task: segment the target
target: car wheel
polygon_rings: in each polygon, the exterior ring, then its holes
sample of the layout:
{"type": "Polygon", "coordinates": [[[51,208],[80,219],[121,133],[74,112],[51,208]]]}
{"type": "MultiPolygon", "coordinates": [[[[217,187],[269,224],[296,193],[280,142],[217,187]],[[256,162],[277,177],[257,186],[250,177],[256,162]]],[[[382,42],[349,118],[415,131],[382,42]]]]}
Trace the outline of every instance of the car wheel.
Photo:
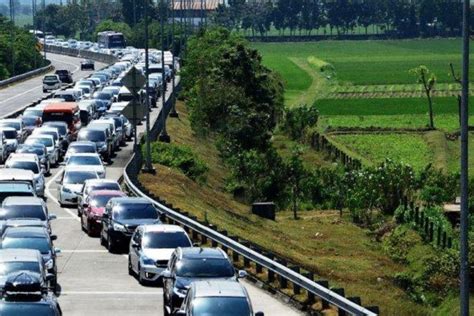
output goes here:
{"type": "Polygon", "coordinates": [[[115,253],[116,251],[116,247],[117,249],[116,245],[110,237],[107,240],[107,248],[110,253],[115,253]]]}
{"type": "Polygon", "coordinates": [[[81,215],[80,220],[81,230],[87,233],[87,232],[84,226],[84,222],[82,217],[81,215]]]}
{"type": "Polygon", "coordinates": [[[106,244],[106,240],[104,238],[102,232],[100,235],[100,242],[101,246],[105,246],[106,244]]]}
{"type": "Polygon", "coordinates": [[[131,262],[130,255],[128,257],[128,273],[131,277],[132,275],[133,277],[134,273],[131,262]]]}
{"type": "Polygon", "coordinates": [[[170,314],[167,309],[166,306],[166,304],[163,304],[163,312],[164,316],[170,316],[170,314]]]}
{"type": "Polygon", "coordinates": [[[47,90],[43,89],[43,93],[47,93],[47,90]]]}
{"type": "Polygon", "coordinates": [[[146,285],[147,282],[146,281],[143,277],[142,274],[140,265],[139,263],[137,271],[138,275],[138,281],[140,285],[146,285]]]}

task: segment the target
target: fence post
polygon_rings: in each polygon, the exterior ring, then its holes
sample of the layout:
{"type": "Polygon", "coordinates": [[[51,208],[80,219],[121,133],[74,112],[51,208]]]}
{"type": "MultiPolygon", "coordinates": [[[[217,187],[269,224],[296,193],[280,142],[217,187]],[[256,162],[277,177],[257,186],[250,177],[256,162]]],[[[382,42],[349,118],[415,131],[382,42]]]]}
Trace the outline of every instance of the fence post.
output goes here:
{"type": "MultiPolygon", "coordinates": [[[[301,292],[301,290],[300,286],[294,283],[293,284],[293,291],[294,295],[299,295],[301,292]]],[[[292,270],[299,274],[300,272],[300,267],[298,266],[292,266],[291,269],[292,270]]]]}
{"type": "MultiPolygon", "coordinates": [[[[317,280],[316,283],[326,288],[330,287],[329,286],[329,282],[326,280],[317,280]]],[[[321,309],[324,310],[329,308],[329,302],[321,298],[321,309]]]]}
{"type": "Polygon", "coordinates": [[[442,248],[446,248],[447,239],[447,235],[446,231],[443,231],[442,240],[442,248]]]}
{"type": "MultiPolygon", "coordinates": [[[[275,274],[272,270],[268,269],[267,268],[268,283],[273,283],[275,280],[275,274]]],[[[265,257],[266,256],[271,260],[275,259],[274,258],[273,254],[270,252],[266,253],[265,252],[265,257]]]]}
{"type": "MultiPolygon", "coordinates": [[[[314,293],[307,291],[307,302],[305,302],[309,305],[312,305],[316,302],[314,293]]],[[[304,276],[312,281],[314,281],[314,273],[310,272],[306,272],[305,274],[304,272],[304,276]]]]}

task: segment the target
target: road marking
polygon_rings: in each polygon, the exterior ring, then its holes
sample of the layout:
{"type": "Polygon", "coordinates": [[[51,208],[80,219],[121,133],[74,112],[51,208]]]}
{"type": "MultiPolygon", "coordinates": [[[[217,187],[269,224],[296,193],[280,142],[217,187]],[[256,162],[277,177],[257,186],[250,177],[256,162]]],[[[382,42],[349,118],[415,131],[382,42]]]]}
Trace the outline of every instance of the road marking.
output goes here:
{"type": "Polygon", "coordinates": [[[155,295],[160,294],[163,292],[158,290],[155,292],[150,292],[130,291],[79,291],[61,291],[61,295],[155,295]]]}
{"type": "Polygon", "coordinates": [[[77,249],[79,250],[61,250],[61,253],[93,253],[108,253],[108,250],[81,250],[77,249]]]}

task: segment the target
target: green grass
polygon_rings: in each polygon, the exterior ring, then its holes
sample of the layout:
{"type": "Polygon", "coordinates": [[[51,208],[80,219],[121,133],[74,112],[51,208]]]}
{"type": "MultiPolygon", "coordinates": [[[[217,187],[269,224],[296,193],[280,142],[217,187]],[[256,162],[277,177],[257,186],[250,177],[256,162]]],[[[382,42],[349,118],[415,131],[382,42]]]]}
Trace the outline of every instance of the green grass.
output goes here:
{"type": "Polygon", "coordinates": [[[336,135],[330,137],[340,143],[364,158],[375,163],[383,162],[387,158],[397,161],[403,162],[412,165],[415,170],[422,170],[428,164],[433,161],[433,151],[427,144],[425,139],[422,134],[411,134],[358,134],[336,135]]]}
{"type": "MultiPolygon", "coordinates": [[[[252,45],[261,52],[265,64],[278,71],[289,81],[295,79],[289,74],[287,66],[279,61],[293,57],[306,58],[313,56],[331,63],[335,67],[338,82],[349,82],[357,85],[404,84],[415,83],[415,78],[409,74],[409,70],[423,63],[437,75],[439,82],[452,82],[449,73],[449,63],[460,65],[461,56],[460,52],[461,44],[460,39],[417,39],[412,40],[360,41],[328,41],[297,43],[256,43],[252,45]]],[[[474,75],[474,69],[470,69],[471,75],[474,75]]]]}

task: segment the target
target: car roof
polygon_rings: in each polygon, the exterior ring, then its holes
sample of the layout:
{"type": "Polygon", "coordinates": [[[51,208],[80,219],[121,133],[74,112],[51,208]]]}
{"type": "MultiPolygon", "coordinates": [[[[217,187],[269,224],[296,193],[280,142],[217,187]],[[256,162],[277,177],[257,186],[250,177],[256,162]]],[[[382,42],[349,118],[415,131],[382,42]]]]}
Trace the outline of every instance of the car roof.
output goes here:
{"type": "Polygon", "coordinates": [[[5,231],[3,236],[5,237],[18,238],[39,238],[48,237],[49,235],[45,227],[32,227],[26,226],[28,227],[8,227],[5,231]]]}
{"type": "Polygon", "coordinates": [[[159,224],[151,224],[149,225],[142,225],[144,233],[145,232],[161,232],[165,233],[178,232],[185,232],[183,228],[177,225],[159,224]]]}
{"type": "Polygon", "coordinates": [[[137,204],[137,203],[144,204],[150,204],[152,203],[148,200],[144,198],[138,197],[117,197],[119,198],[114,198],[112,199],[114,203],[119,204],[128,204],[132,203],[137,204]]]}
{"type": "Polygon", "coordinates": [[[42,205],[45,203],[44,202],[41,198],[37,197],[23,197],[13,196],[9,196],[3,201],[3,205],[11,204],[18,205],[42,205]]]}
{"type": "Polygon", "coordinates": [[[12,118],[8,119],[1,119],[0,122],[14,122],[18,123],[21,122],[21,119],[17,118],[12,118]]]}
{"type": "Polygon", "coordinates": [[[43,126],[47,126],[49,125],[53,126],[58,125],[63,125],[67,127],[67,123],[66,122],[58,121],[48,121],[43,123],[43,126]]]}
{"type": "Polygon", "coordinates": [[[80,157],[89,157],[94,156],[92,157],[97,157],[101,158],[100,157],[98,153],[76,153],[72,154],[70,158],[77,156],[80,157]]]}
{"type": "Polygon", "coordinates": [[[64,168],[64,172],[71,173],[71,172],[84,173],[93,173],[97,175],[97,171],[93,170],[84,170],[84,166],[70,165],[72,166],[67,166],[64,168]]]}
{"type": "Polygon", "coordinates": [[[11,153],[8,159],[8,161],[16,160],[27,161],[34,161],[38,160],[38,156],[36,154],[32,153],[11,153]]]}
{"type": "Polygon", "coordinates": [[[89,195],[89,197],[102,196],[107,196],[111,195],[119,197],[125,197],[127,196],[124,192],[116,190],[95,190],[97,191],[92,191],[89,195]]]}
{"type": "Polygon", "coordinates": [[[0,179],[19,180],[23,180],[27,179],[34,178],[34,173],[30,170],[14,168],[4,168],[0,169],[0,179]]]}
{"type": "Polygon", "coordinates": [[[91,146],[96,147],[95,143],[90,141],[74,141],[76,142],[72,142],[69,146],[69,148],[72,147],[89,146],[91,146]]]}
{"type": "Polygon", "coordinates": [[[14,261],[25,262],[40,262],[41,258],[41,255],[39,251],[34,249],[0,249],[0,262],[10,262],[14,261]]]}
{"type": "Polygon", "coordinates": [[[211,280],[206,281],[199,281],[193,282],[193,285],[194,297],[240,297],[245,298],[247,297],[247,293],[244,287],[239,282],[228,280],[211,280]]]}
{"type": "Polygon", "coordinates": [[[180,248],[182,253],[182,257],[189,258],[207,258],[224,259],[228,259],[220,248],[212,248],[192,247],[188,247],[186,248],[180,248]]]}
{"type": "Polygon", "coordinates": [[[16,133],[16,129],[12,127],[0,127],[0,130],[3,131],[15,131],[16,133]]]}

